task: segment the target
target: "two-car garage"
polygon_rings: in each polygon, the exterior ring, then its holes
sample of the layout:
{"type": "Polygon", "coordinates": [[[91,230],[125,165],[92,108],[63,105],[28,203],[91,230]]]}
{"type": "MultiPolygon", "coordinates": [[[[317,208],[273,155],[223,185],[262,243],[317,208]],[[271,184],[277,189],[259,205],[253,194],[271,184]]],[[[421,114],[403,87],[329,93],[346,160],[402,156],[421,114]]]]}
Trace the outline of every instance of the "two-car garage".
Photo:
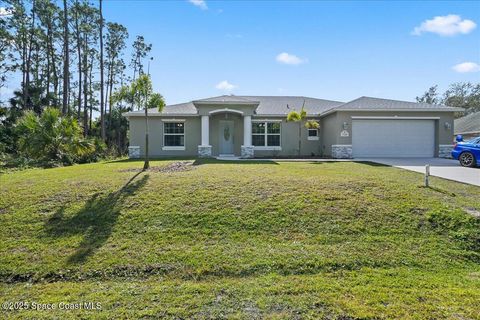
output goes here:
{"type": "Polygon", "coordinates": [[[414,119],[406,117],[393,119],[390,117],[380,118],[352,118],[352,150],[354,158],[377,157],[433,157],[435,153],[435,119],[414,119]]]}

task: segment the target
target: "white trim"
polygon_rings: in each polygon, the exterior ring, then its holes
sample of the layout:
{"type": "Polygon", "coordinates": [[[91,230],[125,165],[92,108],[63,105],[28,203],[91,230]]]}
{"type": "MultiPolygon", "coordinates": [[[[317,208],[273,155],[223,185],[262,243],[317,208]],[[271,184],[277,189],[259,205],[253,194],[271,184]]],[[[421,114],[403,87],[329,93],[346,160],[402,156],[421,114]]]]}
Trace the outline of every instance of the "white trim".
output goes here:
{"type": "MultiPolygon", "coordinates": [[[[173,114],[167,113],[149,113],[148,115],[149,119],[151,117],[170,117],[174,116],[185,117],[197,117],[200,115],[196,114],[187,114],[171,113],[173,114]]],[[[137,113],[130,112],[122,114],[126,117],[145,117],[145,114],[143,113],[137,113]]]]}
{"type": "Polygon", "coordinates": [[[252,122],[281,122],[284,120],[280,119],[252,119],[252,122]]]}
{"type": "Polygon", "coordinates": [[[210,145],[209,140],[209,116],[205,115],[202,115],[201,118],[201,145],[206,146],[210,145]]]}
{"type": "Polygon", "coordinates": [[[164,146],[163,145],[162,150],[167,151],[171,151],[175,150],[180,151],[185,151],[185,146],[164,146]]]}
{"type": "Polygon", "coordinates": [[[454,145],[452,144],[439,144],[439,147],[452,147],[453,149],[454,145]]]}
{"type": "Polygon", "coordinates": [[[207,101],[195,100],[191,102],[195,105],[197,104],[202,105],[257,105],[261,102],[257,101],[207,101]]]}
{"type": "Polygon", "coordinates": [[[400,108],[390,109],[382,108],[384,109],[361,108],[339,109],[336,108],[330,109],[320,114],[321,118],[332,113],[339,112],[396,112],[464,112],[464,109],[460,108],[452,107],[445,107],[443,108],[400,108]]]}
{"type": "Polygon", "coordinates": [[[352,147],[352,145],[351,144],[347,145],[341,144],[335,144],[331,146],[334,147],[352,147]]]}
{"type": "Polygon", "coordinates": [[[318,141],[319,139],[319,129],[317,128],[307,128],[307,140],[310,141],[318,141]],[[316,131],[316,135],[314,136],[310,136],[309,134],[310,130],[312,130],[316,131]]]}
{"type": "Polygon", "coordinates": [[[439,117],[418,117],[398,116],[352,116],[351,118],[354,120],[438,120],[441,118],[439,117]]]}
{"type": "MultiPolygon", "coordinates": [[[[286,119],[288,113],[269,114],[265,114],[259,113],[261,114],[256,113],[252,116],[261,117],[280,117],[286,119]]],[[[319,118],[323,115],[320,113],[316,113],[310,114],[312,113],[307,113],[307,117],[319,118]]]]}
{"type": "MultiPolygon", "coordinates": [[[[163,124],[162,129],[162,141],[163,147],[162,145],[162,150],[174,150],[185,151],[186,141],[186,126],[184,123],[183,127],[184,131],[182,135],[181,133],[169,133],[165,134],[165,124],[163,124]],[[173,135],[182,136],[183,134],[184,139],[184,145],[182,146],[165,146],[165,136],[168,135],[173,135]]],[[[179,123],[183,123],[186,121],[177,120],[175,121],[165,121],[168,122],[172,122],[176,123],[181,122],[179,123]]]]}
{"type": "Polygon", "coordinates": [[[261,123],[265,124],[264,131],[264,133],[253,133],[253,128],[251,128],[250,133],[251,138],[252,142],[252,146],[255,148],[280,148],[278,149],[256,149],[259,150],[281,150],[282,140],[282,125],[281,121],[276,120],[278,121],[265,120],[261,121],[259,120],[253,121],[252,119],[252,123],[261,123]],[[268,133],[268,123],[279,123],[280,125],[280,132],[278,133],[268,133]],[[254,135],[260,136],[264,135],[264,141],[265,145],[263,146],[254,146],[253,144],[253,136],[256,136],[254,135]],[[279,146],[268,146],[268,136],[279,136],[280,142],[279,140],[280,144],[279,146]]]}
{"type": "Polygon", "coordinates": [[[281,146],[253,146],[254,150],[265,151],[271,151],[275,150],[276,151],[280,151],[282,150],[281,146]]]}
{"type": "Polygon", "coordinates": [[[161,119],[162,122],[184,122],[187,120],[185,119],[161,119]]]}
{"type": "Polygon", "coordinates": [[[209,114],[212,115],[214,114],[227,112],[228,113],[234,113],[242,115],[245,114],[242,111],[233,109],[225,108],[221,109],[218,109],[210,111],[209,114]]]}
{"type": "Polygon", "coordinates": [[[475,134],[479,134],[480,132],[480,131],[476,130],[478,131],[461,132],[454,133],[454,135],[464,135],[475,134]]]}
{"type": "Polygon", "coordinates": [[[252,146],[252,120],[250,115],[244,115],[243,119],[244,125],[244,131],[243,144],[244,146],[248,147],[252,146]]]}

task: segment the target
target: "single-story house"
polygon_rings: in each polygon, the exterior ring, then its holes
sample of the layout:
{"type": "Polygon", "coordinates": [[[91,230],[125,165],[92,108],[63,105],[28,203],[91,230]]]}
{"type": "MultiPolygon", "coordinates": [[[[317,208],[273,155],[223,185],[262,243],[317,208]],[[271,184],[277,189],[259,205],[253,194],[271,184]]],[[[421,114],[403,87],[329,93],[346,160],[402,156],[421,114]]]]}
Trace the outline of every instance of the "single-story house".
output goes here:
{"type": "Polygon", "coordinates": [[[459,135],[459,134],[463,136],[464,140],[468,140],[472,138],[480,136],[480,112],[476,112],[454,120],[454,136],[459,135]]]}
{"type": "MultiPolygon", "coordinates": [[[[246,96],[224,95],[180,104],[166,106],[161,113],[153,109],[149,110],[149,152],[152,157],[185,156],[213,157],[223,155],[233,155],[245,158],[268,157],[318,156],[337,158],[390,157],[446,157],[451,154],[454,120],[454,112],[462,112],[461,108],[368,97],[361,97],[347,103],[299,96],[246,96]],[[304,104],[308,119],[317,121],[320,125],[319,129],[309,129],[297,122],[287,122],[286,118],[288,113],[293,110],[299,111],[304,104]]],[[[145,118],[143,110],[126,113],[130,126],[130,139],[129,156],[133,158],[142,157],[145,151],[145,118]]]]}

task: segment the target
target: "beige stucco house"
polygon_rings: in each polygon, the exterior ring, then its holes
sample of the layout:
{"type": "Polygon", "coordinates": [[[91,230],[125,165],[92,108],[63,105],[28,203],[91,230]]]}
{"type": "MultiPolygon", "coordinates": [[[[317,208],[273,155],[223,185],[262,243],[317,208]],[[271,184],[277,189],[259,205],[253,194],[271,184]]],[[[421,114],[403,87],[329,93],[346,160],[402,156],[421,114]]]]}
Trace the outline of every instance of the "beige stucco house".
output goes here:
{"type": "MultiPolygon", "coordinates": [[[[225,95],[165,107],[161,113],[156,110],[149,110],[149,148],[151,157],[188,156],[211,157],[226,155],[240,156],[244,158],[314,156],[341,158],[390,157],[448,157],[452,147],[452,138],[454,122],[454,113],[463,109],[444,106],[367,97],[362,97],[346,103],[343,102],[296,96],[245,96],[225,95]],[[308,129],[296,122],[286,122],[287,113],[293,110],[299,111],[303,105],[307,113],[308,119],[315,120],[320,124],[320,129],[308,129]]],[[[129,157],[143,157],[145,148],[145,118],[143,110],[126,113],[130,124],[130,138],[129,157]]]]}

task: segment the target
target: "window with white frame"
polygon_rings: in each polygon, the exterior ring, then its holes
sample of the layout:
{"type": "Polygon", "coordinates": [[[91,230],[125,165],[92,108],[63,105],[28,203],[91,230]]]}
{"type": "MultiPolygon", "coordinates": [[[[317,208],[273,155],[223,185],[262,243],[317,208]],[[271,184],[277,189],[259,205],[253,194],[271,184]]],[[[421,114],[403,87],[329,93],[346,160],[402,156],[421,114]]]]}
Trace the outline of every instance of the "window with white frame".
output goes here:
{"type": "Polygon", "coordinates": [[[318,129],[313,128],[309,128],[311,129],[308,129],[308,140],[318,140],[318,129]]]}
{"type": "Polygon", "coordinates": [[[184,122],[164,122],[164,147],[185,147],[185,126],[184,122]]]}
{"type": "Polygon", "coordinates": [[[281,122],[257,121],[252,123],[252,142],[253,146],[260,147],[280,147],[281,126],[281,122]]]}

